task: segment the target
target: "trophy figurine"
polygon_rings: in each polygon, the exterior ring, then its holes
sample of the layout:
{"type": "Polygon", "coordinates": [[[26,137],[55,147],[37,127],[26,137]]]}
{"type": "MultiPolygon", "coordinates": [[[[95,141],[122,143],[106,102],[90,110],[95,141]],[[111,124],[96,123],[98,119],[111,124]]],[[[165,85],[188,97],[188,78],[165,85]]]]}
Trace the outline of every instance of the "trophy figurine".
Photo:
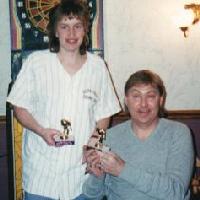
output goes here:
{"type": "Polygon", "coordinates": [[[56,134],[54,138],[55,140],[55,146],[59,147],[65,145],[74,145],[75,143],[74,138],[72,134],[71,122],[67,121],[69,120],[63,119],[60,121],[62,126],[63,126],[63,132],[59,132],[61,133],[57,135],[56,134]]]}
{"type": "Polygon", "coordinates": [[[88,142],[87,147],[88,151],[90,149],[94,149],[100,151],[109,151],[110,149],[109,147],[104,144],[104,142],[106,138],[106,131],[103,129],[101,129],[97,128],[96,131],[99,134],[95,135],[92,135],[88,142]]]}

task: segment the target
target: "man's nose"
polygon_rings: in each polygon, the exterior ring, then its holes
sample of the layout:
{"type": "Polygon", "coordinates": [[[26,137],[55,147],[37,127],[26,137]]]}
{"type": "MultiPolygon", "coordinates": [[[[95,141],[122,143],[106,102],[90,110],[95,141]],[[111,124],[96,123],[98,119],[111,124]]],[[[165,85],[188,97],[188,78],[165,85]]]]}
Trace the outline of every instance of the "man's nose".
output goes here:
{"type": "Polygon", "coordinates": [[[147,104],[147,98],[143,96],[142,98],[141,96],[141,104],[144,108],[147,104]]]}

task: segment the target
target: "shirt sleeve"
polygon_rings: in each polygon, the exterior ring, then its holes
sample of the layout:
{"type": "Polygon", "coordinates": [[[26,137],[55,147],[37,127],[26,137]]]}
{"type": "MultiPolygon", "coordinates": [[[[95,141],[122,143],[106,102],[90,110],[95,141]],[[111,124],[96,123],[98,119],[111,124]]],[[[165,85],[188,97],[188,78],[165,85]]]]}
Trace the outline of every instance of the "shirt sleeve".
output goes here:
{"type": "Polygon", "coordinates": [[[33,109],[34,95],[34,74],[32,70],[32,67],[33,63],[31,58],[29,56],[24,62],[15,82],[7,98],[7,102],[11,103],[13,105],[21,107],[27,109],[30,113],[33,109]]]}
{"type": "Polygon", "coordinates": [[[103,60],[101,60],[102,70],[102,78],[101,91],[101,95],[99,100],[96,106],[95,112],[95,116],[96,120],[97,121],[104,118],[109,117],[114,114],[119,112],[121,110],[120,107],[119,101],[115,92],[113,83],[112,83],[110,75],[108,70],[103,60]]]}
{"type": "Polygon", "coordinates": [[[159,199],[171,200],[172,199],[174,200],[187,199],[185,198],[188,194],[188,190],[193,169],[194,158],[193,145],[191,135],[189,129],[184,126],[179,130],[183,134],[176,134],[171,143],[169,151],[169,156],[166,165],[166,173],[157,172],[153,172],[145,170],[134,165],[134,163],[130,163],[126,162],[125,166],[120,175],[120,179],[121,178],[127,181],[134,186],[137,190],[142,192],[154,198],[159,199]]]}

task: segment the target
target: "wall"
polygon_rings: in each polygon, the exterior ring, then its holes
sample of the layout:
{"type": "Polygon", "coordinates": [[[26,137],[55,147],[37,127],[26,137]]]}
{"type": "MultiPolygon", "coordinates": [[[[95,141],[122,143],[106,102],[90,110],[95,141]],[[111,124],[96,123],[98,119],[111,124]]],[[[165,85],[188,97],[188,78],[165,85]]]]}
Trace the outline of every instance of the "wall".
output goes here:
{"type": "Polygon", "coordinates": [[[0,0],[0,28],[1,26],[0,31],[0,116],[5,115],[6,111],[6,98],[8,85],[10,81],[10,63],[11,65],[10,58],[10,33],[9,29],[10,27],[9,20],[10,22],[9,11],[9,1],[7,0],[0,0]]]}
{"type": "MultiPolygon", "coordinates": [[[[200,48],[200,23],[191,29],[188,38],[184,38],[182,33],[174,23],[174,17],[178,16],[178,10],[183,8],[184,4],[191,1],[177,0],[170,0],[166,1],[154,0],[104,0],[104,27],[105,49],[105,58],[109,65],[121,102],[123,102],[123,91],[124,83],[131,73],[139,69],[146,68],[151,69],[160,74],[166,84],[168,95],[166,104],[168,109],[200,109],[200,80],[199,76],[200,72],[200,60],[199,56],[200,48]]],[[[1,54],[0,65],[0,115],[5,115],[5,103],[7,88],[10,78],[10,62],[9,17],[8,0],[0,0],[0,10],[5,12],[0,12],[0,27],[4,27],[0,29],[0,50],[1,54]]]]}
{"type": "MultiPolygon", "coordinates": [[[[127,80],[131,73],[143,68],[151,69],[160,74],[166,84],[168,95],[166,104],[168,109],[200,109],[200,80],[199,76],[200,72],[200,59],[199,55],[200,49],[200,23],[192,27],[188,38],[184,38],[182,33],[174,22],[174,17],[179,16],[178,10],[184,8],[184,2],[188,2],[190,1],[176,0],[170,0],[166,1],[156,0],[113,0],[104,1],[105,47],[105,56],[106,60],[109,64],[112,75],[119,95],[122,102],[123,102],[123,89],[125,80],[127,80]]],[[[200,1],[195,1],[199,3],[200,1]]]]}

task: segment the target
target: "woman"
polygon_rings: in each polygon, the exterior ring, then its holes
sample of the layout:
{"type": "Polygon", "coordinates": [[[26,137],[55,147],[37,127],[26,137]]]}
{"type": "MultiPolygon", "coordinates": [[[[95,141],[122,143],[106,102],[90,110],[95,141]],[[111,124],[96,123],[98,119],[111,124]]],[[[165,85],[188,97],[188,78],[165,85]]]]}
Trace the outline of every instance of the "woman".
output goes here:
{"type": "Polygon", "coordinates": [[[63,1],[51,10],[49,17],[48,31],[49,37],[49,50],[38,51],[31,54],[25,61],[14,85],[9,95],[8,100],[14,107],[14,111],[17,118],[25,128],[23,135],[23,188],[25,192],[25,200],[38,200],[49,199],[53,200],[60,199],[64,200],[75,199],[82,199],[81,191],[82,185],[86,178],[85,171],[85,165],[82,164],[82,146],[87,143],[88,139],[97,127],[106,129],[109,123],[109,117],[120,110],[119,105],[112,86],[106,66],[101,58],[86,51],[87,43],[87,36],[89,20],[89,13],[86,5],[80,1],[63,1]],[[71,144],[55,147],[55,137],[64,131],[60,122],[63,118],[71,123],[71,130],[74,140],[71,144]]]}

